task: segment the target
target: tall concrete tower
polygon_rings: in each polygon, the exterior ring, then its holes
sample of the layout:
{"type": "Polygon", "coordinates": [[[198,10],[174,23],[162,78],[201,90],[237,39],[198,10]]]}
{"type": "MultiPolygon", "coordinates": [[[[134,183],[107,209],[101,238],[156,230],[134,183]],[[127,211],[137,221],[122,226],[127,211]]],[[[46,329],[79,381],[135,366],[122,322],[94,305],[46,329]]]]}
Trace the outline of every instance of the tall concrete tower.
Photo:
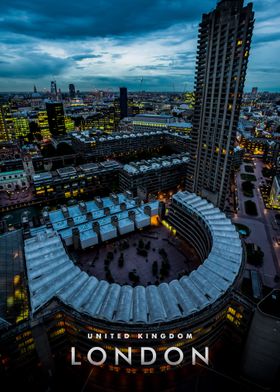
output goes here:
{"type": "Polygon", "coordinates": [[[218,2],[216,9],[209,13],[203,15],[199,28],[198,46],[195,82],[195,101],[191,148],[191,161],[189,167],[186,184],[187,190],[194,192],[206,198],[223,210],[230,181],[230,175],[234,144],[239,117],[253,28],[254,18],[252,3],[244,7],[243,0],[223,0],[218,2]]]}

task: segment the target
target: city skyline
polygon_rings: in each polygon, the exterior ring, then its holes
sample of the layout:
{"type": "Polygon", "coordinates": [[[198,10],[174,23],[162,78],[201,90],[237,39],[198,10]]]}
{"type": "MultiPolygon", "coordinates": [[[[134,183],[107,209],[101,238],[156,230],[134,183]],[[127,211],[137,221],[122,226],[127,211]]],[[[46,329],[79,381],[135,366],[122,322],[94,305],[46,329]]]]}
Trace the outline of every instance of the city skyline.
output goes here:
{"type": "MultiPolygon", "coordinates": [[[[132,5],[125,0],[117,5],[108,1],[101,2],[93,6],[86,1],[81,4],[61,1],[58,5],[51,1],[46,5],[34,3],[28,3],[24,0],[11,3],[2,1],[1,46],[3,55],[0,65],[0,77],[1,91],[31,91],[35,83],[39,91],[50,87],[50,81],[56,79],[58,85],[63,91],[67,91],[69,83],[74,83],[79,90],[90,90],[95,88],[116,89],[121,85],[126,85],[130,91],[181,91],[193,89],[198,25],[201,13],[215,8],[216,0],[204,1],[194,4],[188,1],[167,3],[163,1],[155,1],[152,5],[145,1],[137,1],[132,5]]],[[[245,92],[257,85],[260,90],[275,91],[280,90],[280,79],[277,75],[279,67],[278,47],[280,36],[277,30],[280,17],[280,7],[277,1],[273,0],[260,1],[256,0],[254,4],[256,15],[256,21],[245,88],[245,92]]]]}

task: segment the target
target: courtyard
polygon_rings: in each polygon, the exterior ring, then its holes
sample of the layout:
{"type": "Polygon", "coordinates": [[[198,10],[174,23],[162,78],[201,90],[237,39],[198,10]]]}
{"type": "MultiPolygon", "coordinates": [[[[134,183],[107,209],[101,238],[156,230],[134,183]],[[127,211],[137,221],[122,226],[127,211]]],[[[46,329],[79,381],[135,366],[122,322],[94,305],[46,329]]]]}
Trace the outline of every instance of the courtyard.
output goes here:
{"type": "Polygon", "coordinates": [[[94,275],[99,279],[104,279],[111,283],[126,284],[135,286],[140,285],[146,286],[150,284],[158,284],[180,278],[182,276],[188,274],[199,266],[200,262],[199,258],[192,246],[170,232],[165,226],[155,226],[123,236],[110,242],[84,250],[75,251],[71,251],[72,257],[77,264],[90,275],[94,275]]]}

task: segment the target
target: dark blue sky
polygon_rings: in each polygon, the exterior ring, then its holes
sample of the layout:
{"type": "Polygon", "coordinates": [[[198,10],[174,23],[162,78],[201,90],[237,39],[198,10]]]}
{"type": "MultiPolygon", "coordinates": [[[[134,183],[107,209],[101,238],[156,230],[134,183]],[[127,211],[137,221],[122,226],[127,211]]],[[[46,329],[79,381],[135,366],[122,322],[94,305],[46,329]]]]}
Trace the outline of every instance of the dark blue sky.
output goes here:
{"type": "MultiPolygon", "coordinates": [[[[202,13],[211,11],[216,6],[216,0],[62,0],[1,0],[0,33],[1,56],[0,61],[0,91],[30,91],[35,83],[38,89],[49,88],[50,80],[56,79],[58,86],[65,90],[69,83],[75,83],[76,87],[82,90],[98,88],[114,89],[124,84],[130,89],[182,91],[184,89],[192,89],[198,24],[202,13]]],[[[256,21],[247,77],[246,90],[256,86],[263,90],[280,91],[280,0],[257,0],[253,2],[256,15],[256,21]]]]}

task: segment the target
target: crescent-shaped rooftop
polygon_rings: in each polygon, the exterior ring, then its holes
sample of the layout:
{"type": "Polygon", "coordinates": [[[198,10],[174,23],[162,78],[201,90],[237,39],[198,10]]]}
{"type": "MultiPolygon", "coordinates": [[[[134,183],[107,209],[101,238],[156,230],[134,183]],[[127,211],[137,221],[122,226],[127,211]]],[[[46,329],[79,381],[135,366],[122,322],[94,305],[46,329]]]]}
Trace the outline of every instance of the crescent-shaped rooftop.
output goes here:
{"type": "Polygon", "coordinates": [[[90,276],[73,263],[65,249],[59,233],[52,229],[45,229],[25,241],[25,253],[32,313],[38,311],[53,298],[57,298],[72,309],[95,319],[105,320],[109,322],[135,324],[151,324],[161,322],[169,322],[176,319],[185,318],[211,305],[231,289],[233,284],[239,273],[242,263],[243,253],[240,239],[235,227],[227,217],[210,203],[197,195],[186,192],[179,192],[172,198],[182,205],[186,212],[202,220],[210,233],[212,245],[208,256],[199,267],[190,274],[179,279],[175,279],[168,283],[162,283],[157,286],[151,285],[146,287],[139,285],[135,287],[128,285],[111,284],[104,280],[99,280],[94,276],[90,276]]]}

